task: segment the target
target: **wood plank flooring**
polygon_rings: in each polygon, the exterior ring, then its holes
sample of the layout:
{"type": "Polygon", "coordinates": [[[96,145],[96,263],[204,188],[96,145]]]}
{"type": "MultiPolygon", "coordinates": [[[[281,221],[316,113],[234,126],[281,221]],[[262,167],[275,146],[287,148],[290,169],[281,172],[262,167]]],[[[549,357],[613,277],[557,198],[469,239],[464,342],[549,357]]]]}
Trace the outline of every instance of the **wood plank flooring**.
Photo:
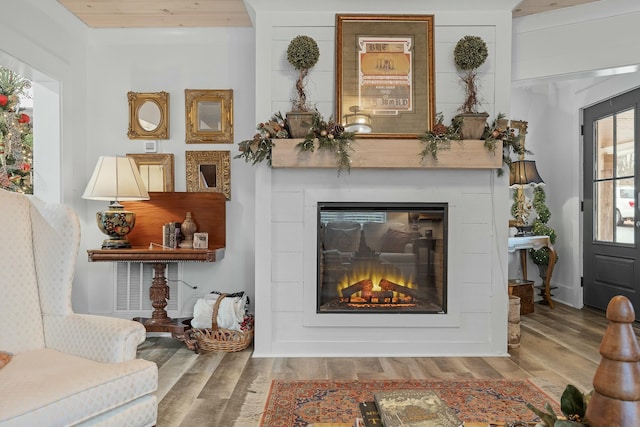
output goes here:
{"type": "MultiPolygon", "coordinates": [[[[550,385],[548,391],[558,399],[561,392],[569,382],[585,392],[592,389],[591,381],[600,360],[598,349],[607,324],[604,312],[588,309],[579,310],[560,304],[553,309],[536,303],[535,312],[521,318],[521,347],[510,351],[510,357],[349,358],[251,358],[251,349],[235,353],[211,353],[195,354],[179,342],[167,337],[150,337],[139,349],[139,357],[156,362],[159,368],[159,402],[158,427],[184,426],[243,427],[259,426],[260,414],[266,399],[271,379],[363,379],[386,378],[536,378],[550,385]]],[[[640,330],[635,324],[637,337],[640,330]]]]}

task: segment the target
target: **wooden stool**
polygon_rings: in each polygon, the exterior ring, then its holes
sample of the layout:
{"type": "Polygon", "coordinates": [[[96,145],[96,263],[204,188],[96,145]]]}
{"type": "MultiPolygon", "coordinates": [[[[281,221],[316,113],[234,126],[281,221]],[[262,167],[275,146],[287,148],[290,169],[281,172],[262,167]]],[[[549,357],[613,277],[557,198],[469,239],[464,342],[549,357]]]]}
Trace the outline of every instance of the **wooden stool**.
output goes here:
{"type": "Polygon", "coordinates": [[[534,282],[529,280],[515,279],[510,279],[508,282],[508,291],[509,295],[520,297],[520,314],[523,315],[529,314],[534,312],[534,292],[533,290],[534,282]]]}

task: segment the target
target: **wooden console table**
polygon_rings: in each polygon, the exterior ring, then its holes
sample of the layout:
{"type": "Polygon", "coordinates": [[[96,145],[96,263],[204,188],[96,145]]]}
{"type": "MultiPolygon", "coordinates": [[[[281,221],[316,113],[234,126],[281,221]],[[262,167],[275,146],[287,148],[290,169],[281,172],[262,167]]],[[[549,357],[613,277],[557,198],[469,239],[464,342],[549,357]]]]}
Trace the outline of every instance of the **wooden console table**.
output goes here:
{"type": "Polygon", "coordinates": [[[165,273],[168,263],[193,262],[213,262],[221,260],[224,256],[226,241],[226,199],[223,194],[210,192],[150,192],[150,200],[138,202],[123,202],[124,207],[136,213],[136,225],[128,236],[132,249],[103,249],[87,250],[89,262],[134,262],[149,263],[153,265],[154,275],[150,291],[150,298],[154,309],[150,318],[138,317],[132,319],[143,323],[148,332],[171,332],[173,337],[178,338],[190,327],[188,319],[171,319],[166,312],[167,300],[170,296],[165,273]],[[185,218],[186,212],[191,212],[199,232],[207,232],[209,236],[209,249],[166,249],[154,246],[150,249],[150,243],[162,243],[162,225],[170,221],[180,222],[185,218]]]}
{"type": "Polygon", "coordinates": [[[177,262],[213,262],[224,258],[224,248],[214,249],[175,249],[171,250],[163,249],[133,248],[129,249],[110,249],[88,250],[89,262],[109,261],[114,262],[140,262],[153,264],[154,275],[150,291],[150,298],[154,309],[151,318],[138,317],[133,319],[142,323],[148,332],[171,332],[175,338],[179,338],[190,326],[187,319],[171,319],[166,312],[167,301],[170,297],[165,273],[168,263],[177,262]]]}
{"type": "Polygon", "coordinates": [[[555,306],[551,298],[551,279],[553,271],[557,258],[557,254],[550,240],[550,236],[523,236],[521,237],[510,237],[508,240],[508,252],[515,252],[517,249],[520,253],[520,261],[523,274],[523,280],[527,280],[527,249],[536,249],[546,248],[549,252],[549,264],[548,264],[546,277],[543,284],[544,286],[544,296],[545,300],[549,305],[551,309],[555,306]]]}

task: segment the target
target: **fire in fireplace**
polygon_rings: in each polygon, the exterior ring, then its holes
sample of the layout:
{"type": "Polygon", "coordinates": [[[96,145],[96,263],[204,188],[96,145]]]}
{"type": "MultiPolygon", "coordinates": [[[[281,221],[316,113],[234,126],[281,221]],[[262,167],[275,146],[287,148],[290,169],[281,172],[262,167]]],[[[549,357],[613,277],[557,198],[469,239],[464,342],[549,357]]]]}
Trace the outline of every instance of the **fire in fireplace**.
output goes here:
{"type": "Polygon", "coordinates": [[[446,301],[447,203],[372,203],[318,202],[318,246],[317,313],[447,313],[446,301]]]}

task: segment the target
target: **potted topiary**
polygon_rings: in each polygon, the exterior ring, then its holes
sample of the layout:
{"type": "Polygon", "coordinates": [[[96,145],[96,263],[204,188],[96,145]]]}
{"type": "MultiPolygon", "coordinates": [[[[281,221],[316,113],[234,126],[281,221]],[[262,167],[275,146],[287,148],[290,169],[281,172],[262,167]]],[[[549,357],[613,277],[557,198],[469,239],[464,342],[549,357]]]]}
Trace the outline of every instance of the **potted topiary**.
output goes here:
{"type": "Polygon", "coordinates": [[[306,84],[305,80],[311,68],[317,63],[320,54],[318,46],[314,39],[308,36],[303,35],[299,35],[290,41],[287,51],[287,61],[299,72],[295,87],[296,91],[296,97],[292,102],[292,110],[286,114],[288,126],[292,138],[302,138],[306,137],[312,124],[313,116],[315,109],[308,104],[305,89],[306,84]]]}
{"type": "MultiPolygon", "coordinates": [[[[542,235],[549,236],[551,244],[555,243],[557,235],[554,229],[547,225],[552,214],[546,204],[546,194],[543,186],[539,186],[533,189],[534,196],[532,203],[537,215],[532,224],[532,231],[534,235],[542,235]]],[[[530,255],[534,263],[538,266],[541,278],[545,280],[549,263],[549,251],[545,248],[540,249],[530,249],[530,255]]]]}
{"type": "Polygon", "coordinates": [[[478,93],[477,74],[477,70],[486,60],[488,53],[486,44],[481,37],[467,35],[458,41],[454,49],[454,61],[460,73],[460,78],[465,90],[465,101],[459,109],[460,113],[457,117],[462,118],[461,133],[463,139],[480,139],[484,131],[487,119],[489,115],[485,112],[480,113],[477,110],[480,105],[480,101],[478,93]]]}

